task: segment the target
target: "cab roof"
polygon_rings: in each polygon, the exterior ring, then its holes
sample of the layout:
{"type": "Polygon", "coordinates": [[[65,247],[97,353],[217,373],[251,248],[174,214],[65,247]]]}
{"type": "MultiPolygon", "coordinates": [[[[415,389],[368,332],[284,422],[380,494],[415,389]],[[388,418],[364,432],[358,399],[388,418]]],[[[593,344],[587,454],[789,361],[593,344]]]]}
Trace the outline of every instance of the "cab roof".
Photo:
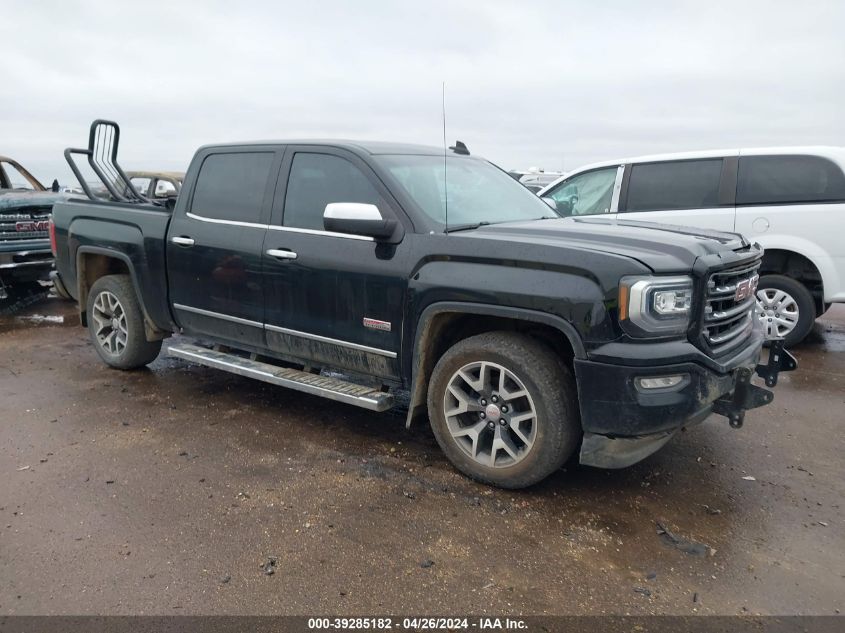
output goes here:
{"type": "MultiPolygon", "coordinates": [[[[283,140],[270,140],[235,142],[203,145],[199,150],[210,150],[229,147],[243,147],[273,145],[304,145],[345,149],[357,153],[364,153],[372,155],[429,155],[442,156],[444,151],[442,147],[413,144],[373,141],[368,141],[337,139],[287,139],[283,140]]],[[[449,153],[455,155],[454,151],[449,153]]]]}

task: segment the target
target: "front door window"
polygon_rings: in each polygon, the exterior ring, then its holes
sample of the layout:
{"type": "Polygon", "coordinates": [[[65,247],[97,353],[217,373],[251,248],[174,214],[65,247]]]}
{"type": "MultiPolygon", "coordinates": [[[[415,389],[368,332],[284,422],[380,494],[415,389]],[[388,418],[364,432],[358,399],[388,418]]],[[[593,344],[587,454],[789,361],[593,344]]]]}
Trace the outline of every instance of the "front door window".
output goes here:
{"type": "Polygon", "coordinates": [[[564,216],[578,216],[610,213],[613,193],[617,172],[617,166],[599,169],[577,175],[563,182],[554,190],[545,195],[555,200],[558,211],[564,216]]]}

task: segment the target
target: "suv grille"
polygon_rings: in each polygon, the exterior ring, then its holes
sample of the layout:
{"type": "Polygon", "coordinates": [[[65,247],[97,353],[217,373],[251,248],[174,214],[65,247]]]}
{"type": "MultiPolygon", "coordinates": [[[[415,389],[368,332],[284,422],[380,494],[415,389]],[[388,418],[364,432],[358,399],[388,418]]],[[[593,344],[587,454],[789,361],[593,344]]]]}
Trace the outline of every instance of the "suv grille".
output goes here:
{"type": "Polygon", "coordinates": [[[26,210],[22,209],[0,212],[0,242],[39,239],[45,239],[49,237],[47,222],[50,218],[50,208],[26,210]]]}
{"type": "Polygon", "coordinates": [[[758,271],[761,262],[757,260],[752,263],[712,273],[708,277],[706,285],[704,310],[702,322],[702,337],[704,345],[713,356],[718,356],[741,344],[752,331],[756,300],[756,289],[759,278],[758,271]]]}

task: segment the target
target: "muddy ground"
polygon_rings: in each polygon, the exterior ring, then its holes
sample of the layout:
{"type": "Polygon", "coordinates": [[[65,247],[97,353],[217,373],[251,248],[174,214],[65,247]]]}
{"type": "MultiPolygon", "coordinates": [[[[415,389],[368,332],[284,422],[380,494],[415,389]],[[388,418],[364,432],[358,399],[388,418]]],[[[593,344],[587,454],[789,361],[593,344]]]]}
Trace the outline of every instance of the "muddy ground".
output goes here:
{"type": "Polygon", "coordinates": [[[845,550],[843,440],[845,416],[845,306],[837,306],[817,323],[812,339],[795,351],[801,370],[782,377],[772,406],[749,412],[742,430],[731,430],[723,418],[714,418],[682,435],[645,462],[621,472],[574,467],[527,491],[506,492],[475,484],[452,471],[425,427],[406,432],[401,414],[376,414],[160,356],[149,370],[126,373],[107,369],[98,359],[69,304],[48,298],[0,319],[0,614],[247,614],[649,614],[835,614],[845,606],[845,550]],[[658,521],[676,537],[703,545],[689,554],[658,532],[658,521]],[[277,559],[272,576],[262,570],[269,557],[277,559]]]}

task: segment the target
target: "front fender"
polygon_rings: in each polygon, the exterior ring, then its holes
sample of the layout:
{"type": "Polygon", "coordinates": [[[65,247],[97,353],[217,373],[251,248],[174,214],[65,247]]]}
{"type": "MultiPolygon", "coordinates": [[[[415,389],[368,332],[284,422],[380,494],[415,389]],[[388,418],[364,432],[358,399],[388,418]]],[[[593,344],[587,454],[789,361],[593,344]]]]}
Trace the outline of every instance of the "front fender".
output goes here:
{"type": "Polygon", "coordinates": [[[436,359],[428,357],[432,341],[431,325],[436,317],[445,313],[452,313],[491,316],[548,325],[560,331],[570,343],[576,358],[587,358],[584,344],[577,330],[571,323],[559,316],[534,310],[497,305],[457,301],[444,301],[428,305],[421,313],[414,335],[412,363],[411,395],[408,414],[405,427],[410,428],[413,419],[423,414],[426,401],[426,385],[436,359]]]}

